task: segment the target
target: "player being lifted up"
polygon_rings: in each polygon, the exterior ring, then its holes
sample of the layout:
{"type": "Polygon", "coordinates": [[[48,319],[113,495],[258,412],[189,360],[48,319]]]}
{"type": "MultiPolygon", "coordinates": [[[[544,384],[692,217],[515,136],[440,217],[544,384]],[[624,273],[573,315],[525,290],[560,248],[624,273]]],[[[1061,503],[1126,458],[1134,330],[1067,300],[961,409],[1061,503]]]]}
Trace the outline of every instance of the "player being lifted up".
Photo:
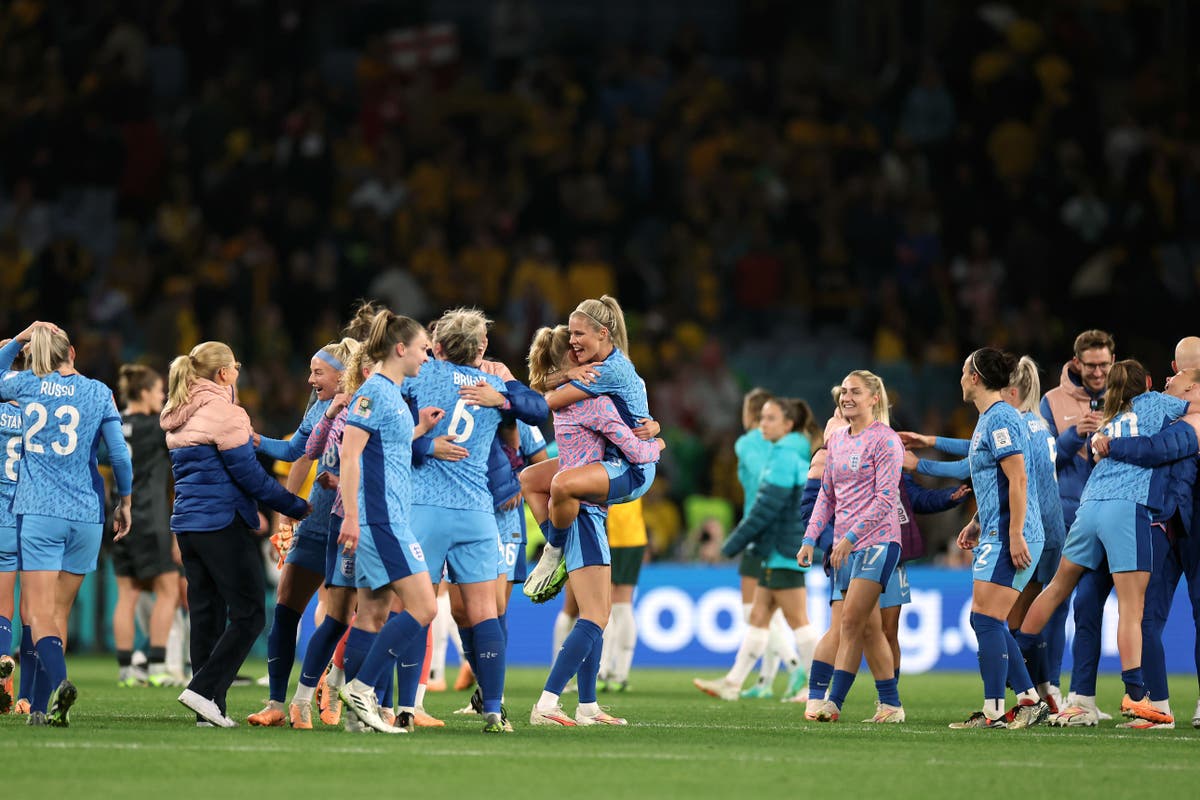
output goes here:
{"type": "MultiPolygon", "coordinates": [[[[656,475],[656,462],[635,466],[623,458],[618,448],[607,446],[604,460],[570,469],[560,469],[558,461],[553,459],[525,470],[521,476],[522,488],[533,515],[541,527],[547,543],[542,556],[525,583],[524,592],[536,602],[545,602],[556,595],[567,578],[561,550],[568,528],[578,512],[581,501],[606,504],[624,503],[646,494],[656,475]]],[[[546,397],[552,411],[581,400],[602,395],[609,395],[622,419],[642,441],[656,438],[660,426],[650,417],[645,384],[627,356],[628,340],[623,313],[615,298],[606,295],[599,299],[583,300],[569,318],[570,360],[547,377],[547,389],[557,388],[546,397]]]]}

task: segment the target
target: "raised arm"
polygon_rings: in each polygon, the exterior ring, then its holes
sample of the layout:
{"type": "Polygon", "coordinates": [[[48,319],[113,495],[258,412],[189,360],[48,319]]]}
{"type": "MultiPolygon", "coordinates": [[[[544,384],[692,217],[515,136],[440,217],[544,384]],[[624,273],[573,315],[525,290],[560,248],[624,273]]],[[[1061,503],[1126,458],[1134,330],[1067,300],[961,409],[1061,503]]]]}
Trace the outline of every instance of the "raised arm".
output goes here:
{"type": "Polygon", "coordinates": [[[1182,458],[1196,455],[1200,450],[1200,442],[1191,415],[1166,427],[1152,436],[1120,437],[1107,440],[1107,455],[1114,459],[1144,467],[1151,468],[1176,461],[1182,458]]]}
{"type": "Polygon", "coordinates": [[[646,441],[637,438],[632,431],[619,416],[611,402],[597,403],[598,414],[595,419],[585,421],[587,426],[600,433],[609,441],[618,448],[631,464],[643,464],[657,462],[661,451],[666,444],[660,438],[646,441]]]}
{"type": "Polygon", "coordinates": [[[970,465],[969,460],[965,458],[950,462],[919,459],[916,470],[918,474],[926,475],[932,477],[965,480],[970,477],[970,465]]]}
{"type": "Polygon", "coordinates": [[[967,498],[967,493],[962,486],[934,489],[923,486],[906,473],[903,477],[911,504],[915,513],[924,514],[940,513],[960,505],[967,498]]]}
{"type": "Polygon", "coordinates": [[[746,515],[730,534],[722,548],[722,553],[727,557],[733,557],[760,538],[765,530],[781,516],[795,487],[794,483],[787,483],[787,476],[796,474],[800,459],[790,450],[776,453],[778,461],[770,466],[746,515]]]}
{"type": "Polygon", "coordinates": [[[295,462],[305,454],[306,446],[311,430],[305,430],[302,425],[286,440],[262,436],[256,448],[257,452],[266,455],[275,460],[290,463],[295,462]]]}

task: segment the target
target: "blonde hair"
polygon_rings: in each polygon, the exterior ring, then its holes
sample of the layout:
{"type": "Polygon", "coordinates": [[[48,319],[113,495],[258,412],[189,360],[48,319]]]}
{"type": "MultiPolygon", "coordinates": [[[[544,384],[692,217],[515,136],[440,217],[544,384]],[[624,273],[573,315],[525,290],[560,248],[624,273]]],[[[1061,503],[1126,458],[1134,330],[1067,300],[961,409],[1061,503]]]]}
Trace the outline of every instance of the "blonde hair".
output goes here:
{"type": "Polygon", "coordinates": [[[70,360],[71,342],[64,331],[38,326],[31,331],[28,347],[28,368],[39,377],[43,377],[58,369],[70,360]]]}
{"type": "MultiPolygon", "coordinates": [[[[376,316],[385,308],[374,301],[364,300],[359,301],[357,306],[353,310],[351,318],[343,329],[343,336],[354,339],[360,342],[365,341],[370,332],[371,326],[376,316]]],[[[342,363],[347,363],[344,359],[342,363]]]]}
{"type": "Polygon", "coordinates": [[[545,392],[555,388],[550,382],[550,376],[559,372],[566,361],[569,344],[569,332],[566,326],[559,325],[553,328],[545,327],[538,329],[534,335],[528,356],[529,378],[530,387],[539,392],[545,392]]]}
{"type": "Polygon", "coordinates": [[[152,389],[155,383],[161,380],[159,373],[150,367],[139,364],[125,364],[120,367],[118,382],[118,392],[124,405],[140,401],[143,392],[152,389]]]}
{"type": "Polygon", "coordinates": [[[410,317],[399,315],[385,309],[375,315],[362,350],[366,358],[373,362],[383,362],[394,351],[395,345],[400,343],[409,344],[424,330],[420,323],[410,317]]]}
{"type": "MultiPolygon", "coordinates": [[[[873,415],[876,420],[890,426],[890,414],[889,401],[883,380],[878,376],[867,370],[853,370],[845,378],[856,377],[863,381],[868,391],[872,394],[878,396],[878,401],[873,409],[873,415]]],[[[838,398],[840,399],[840,392],[838,398]]]]}
{"type": "Polygon", "coordinates": [[[362,345],[358,339],[347,336],[340,341],[330,343],[321,348],[321,351],[331,356],[346,367],[352,360],[362,347],[362,345]]]}
{"type": "Polygon", "coordinates": [[[604,295],[599,300],[593,299],[587,299],[579,303],[570,316],[581,315],[589,319],[593,330],[606,329],[614,346],[621,350],[628,356],[629,347],[627,330],[624,316],[621,307],[616,299],[608,295],[604,295]]]}
{"type": "Polygon", "coordinates": [[[1018,390],[1018,410],[1024,413],[1028,412],[1037,411],[1041,396],[1039,371],[1038,366],[1029,356],[1022,356],[1018,362],[1016,367],[1012,373],[1009,386],[1018,390]]]}
{"type": "Polygon", "coordinates": [[[437,321],[434,328],[434,343],[441,347],[445,359],[451,363],[473,366],[480,357],[484,339],[492,323],[480,310],[472,308],[456,308],[445,312],[437,321]]]}
{"type": "Polygon", "coordinates": [[[230,347],[222,342],[209,341],[198,344],[186,355],[180,355],[171,362],[168,379],[168,395],[164,413],[187,403],[190,397],[191,387],[198,378],[213,380],[220,369],[232,366],[235,362],[234,355],[230,347]]]}
{"type": "Polygon", "coordinates": [[[352,396],[362,385],[366,379],[362,374],[365,367],[372,366],[376,363],[368,354],[365,345],[357,348],[345,363],[346,368],[341,374],[339,385],[340,391],[352,396]]]}

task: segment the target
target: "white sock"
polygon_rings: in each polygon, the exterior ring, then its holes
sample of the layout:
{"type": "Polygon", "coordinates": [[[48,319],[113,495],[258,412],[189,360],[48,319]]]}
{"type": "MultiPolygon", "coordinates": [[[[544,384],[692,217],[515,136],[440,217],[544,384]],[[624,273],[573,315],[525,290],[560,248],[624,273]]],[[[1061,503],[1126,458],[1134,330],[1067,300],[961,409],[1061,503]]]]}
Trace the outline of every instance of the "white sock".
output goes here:
{"type": "Polygon", "coordinates": [[[764,628],[749,627],[738,650],[734,665],[725,677],[727,683],[740,687],[743,683],[755,664],[766,649],[769,637],[769,631],[764,628]]]}
{"type": "Polygon", "coordinates": [[[611,680],[614,669],[614,656],[616,649],[616,643],[622,623],[616,611],[616,603],[612,608],[609,621],[603,632],[603,645],[601,661],[597,678],[601,681],[611,680]]]}
{"type": "Polygon", "coordinates": [[[776,676],[778,672],[781,660],[786,660],[795,655],[790,631],[780,609],[776,609],[769,623],[769,637],[767,647],[763,654],[760,670],[759,684],[769,687],[773,685],[776,676]]]}
{"type": "Polygon", "coordinates": [[[983,710],[985,714],[988,718],[993,720],[998,719],[1005,714],[1004,699],[985,699],[983,710]]]}
{"type": "Polygon", "coordinates": [[[168,672],[179,675],[183,674],[185,659],[184,654],[186,645],[184,635],[184,617],[182,609],[176,609],[166,645],[166,666],[168,672]]]}
{"type": "Polygon", "coordinates": [[[418,686],[415,698],[415,708],[423,708],[423,702],[426,692],[426,684],[423,683],[418,685],[418,686]]]}
{"type": "MultiPolygon", "coordinates": [[[[465,663],[463,645],[461,635],[457,624],[447,611],[447,626],[450,642],[454,647],[459,657],[460,665],[465,663]]],[[[449,603],[447,595],[447,608],[449,603]]]]}
{"type": "Polygon", "coordinates": [[[344,684],[345,676],[344,669],[331,665],[326,678],[326,685],[333,689],[339,688],[344,684]]]}
{"type": "Polygon", "coordinates": [[[576,618],[568,615],[563,611],[560,611],[555,620],[553,631],[553,644],[551,663],[553,662],[575,623],[576,618]]]}
{"type": "Polygon", "coordinates": [[[309,687],[299,682],[292,702],[299,705],[311,704],[314,695],[315,687],[309,687]]]}
{"type": "Polygon", "coordinates": [[[1153,707],[1168,714],[1171,714],[1169,700],[1153,700],[1152,698],[1151,703],[1153,707]]]}
{"type": "Polygon", "coordinates": [[[816,646],[822,638],[815,625],[811,623],[794,629],[793,634],[800,666],[805,670],[805,674],[810,674],[816,646]]]}
{"type": "Polygon", "coordinates": [[[150,634],[150,622],[155,602],[155,594],[148,592],[140,592],[135,608],[135,620],[137,625],[148,638],[150,634]]]}
{"type": "Polygon", "coordinates": [[[430,674],[444,680],[447,651],[450,633],[449,629],[457,630],[453,623],[450,611],[450,599],[448,594],[438,596],[436,613],[432,626],[432,649],[430,674]]]}
{"type": "Polygon", "coordinates": [[[599,703],[593,702],[591,703],[580,703],[578,706],[578,713],[585,716],[596,716],[600,711],[599,703]]]}
{"type": "Polygon", "coordinates": [[[745,623],[749,623],[751,612],[753,605],[752,603],[743,603],[743,620],[745,623]]]}
{"type": "Polygon", "coordinates": [[[1017,695],[1018,702],[1029,702],[1036,703],[1040,698],[1036,690],[1032,688],[1023,692],[1022,692],[1017,695]]]}
{"type": "Polygon", "coordinates": [[[1079,707],[1098,711],[1095,696],[1088,696],[1076,694],[1074,695],[1074,704],[1079,707]]]}
{"type": "Polygon", "coordinates": [[[415,712],[415,707],[411,706],[407,707],[403,706],[399,706],[399,713],[403,713],[406,712],[412,714],[415,712]]]}
{"type": "Polygon", "coordinates": [[[636,621],[632,603],[617,603],[613,605],[611,621],[620,621],[620,626],[615,638],[614,654],[609,679],[619,683],[624,682],[628,679],[638,640],[636,621]]]}
{"type": "Polygon", "coordinates": [[[548,711],[556,708],[559,704],[559,695],[548,692],[543,690],[537,704],[537,709],[544,711],[548,711]]]}

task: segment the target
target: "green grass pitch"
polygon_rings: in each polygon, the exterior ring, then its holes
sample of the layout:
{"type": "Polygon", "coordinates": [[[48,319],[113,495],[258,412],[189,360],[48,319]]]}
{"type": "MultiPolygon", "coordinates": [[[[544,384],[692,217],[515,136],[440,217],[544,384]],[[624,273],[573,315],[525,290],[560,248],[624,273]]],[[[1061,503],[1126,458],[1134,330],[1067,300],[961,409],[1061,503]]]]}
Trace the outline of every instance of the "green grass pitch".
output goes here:
{"type": "MultiPolygon", "coordinates": [[[[694,672],[634,669],[633,692],[601,696],[601,702],[631,721],[628,728],[547,729],[528,726],[528,713],[546,675],[543,670],[517,669],[509,674],[507,697],[516,733],[504,736],[483,736],[479,719],[449,713],[465,703],[466,693],[429,694],[426,708],[447,721],[447,727],[404,736],[352,735],[319,724],[310,732],[242,727],[234,730],[197,729],[171,689],[118,689],[111,659],[72,657],[68,665],[81,693],[69,729],[27,728],[22,717],[0,716],[0,742],[5,762],[4,797],[209,799],[230,800],[257,792],[260,798],[422,797],[647,798],[958,797],[1196,797],[1200,789],[1200,732],[1190,728],[1197,687],[1192,677],[1175,676],[1177,730],[1128,731],[1108,722],[1093,730],[949,731],[946,725],[979,707],[980,677],[966,674],[905,676],[900,683],[909,722],[892,727],[859,724],[873,709],[873,684],[866,673],[858,681],[845,708],[845,723],[805,723],[802,706],[762,700],[726,703],[702,695],[689,685],[694,672]]],[[[240,720],[261,707],[265,687],[234,688],[229,712],[240,720]]],[[[1120,682],[1107,675],[1100,682],[1101,701],[1111,713],[1120,699],[1120,682]]],[[[250,664],[245,672],[262,675],[263,664],[250,664]]],[[[573,713],[575,697],[568,695],[564,706],[573,713]]]]}

